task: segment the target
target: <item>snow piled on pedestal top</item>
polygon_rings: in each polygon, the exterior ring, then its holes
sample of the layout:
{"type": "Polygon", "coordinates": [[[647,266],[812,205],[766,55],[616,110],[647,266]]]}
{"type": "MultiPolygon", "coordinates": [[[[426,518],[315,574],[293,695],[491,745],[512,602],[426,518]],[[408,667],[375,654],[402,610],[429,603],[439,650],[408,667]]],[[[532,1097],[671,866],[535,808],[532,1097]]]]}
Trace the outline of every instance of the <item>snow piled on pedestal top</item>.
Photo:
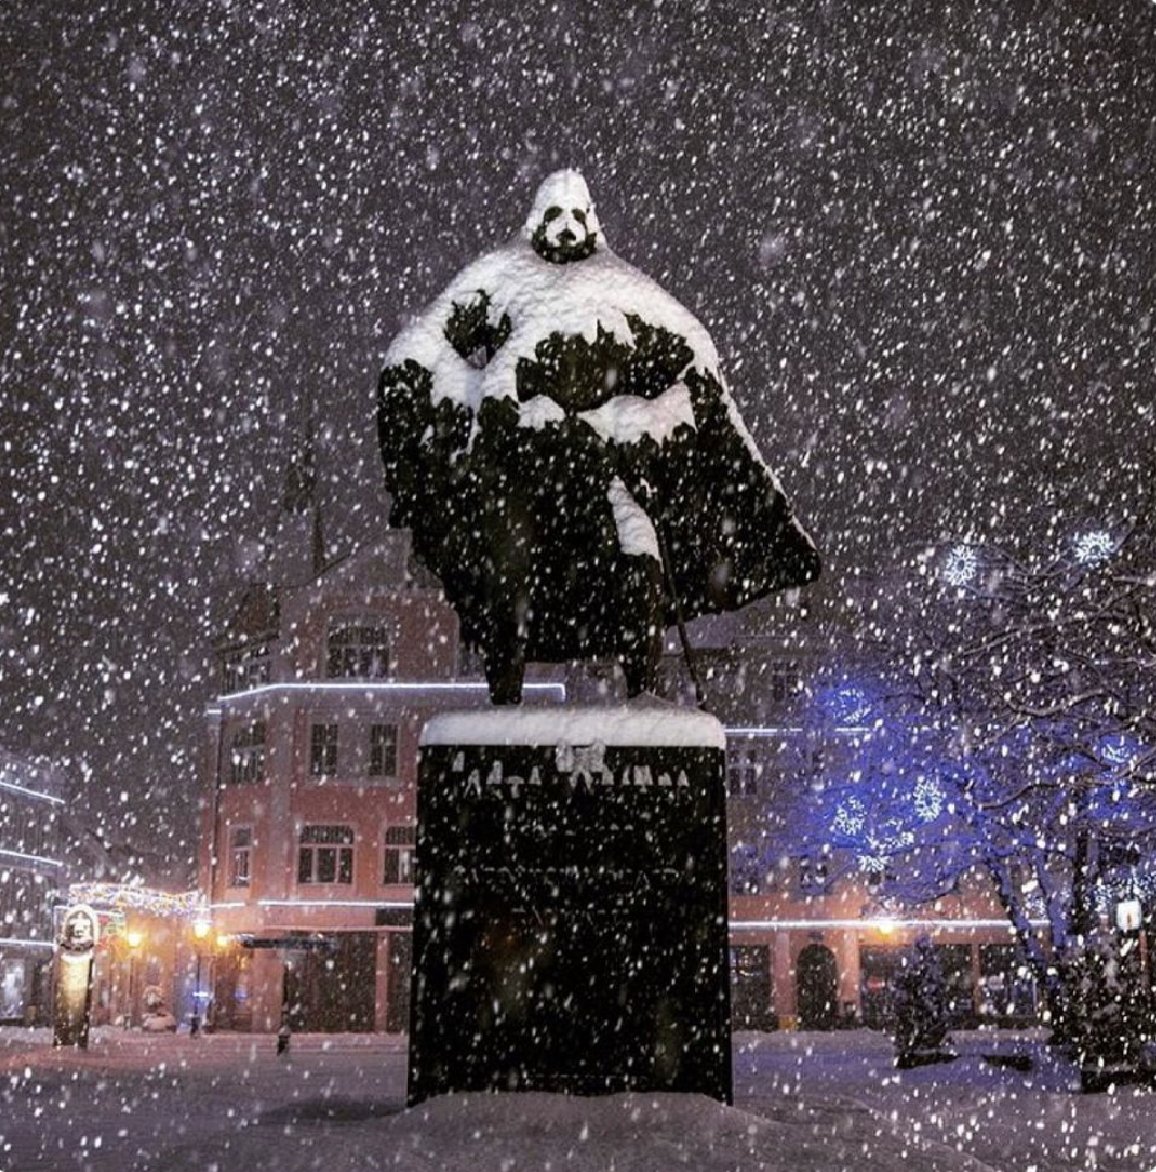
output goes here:
{"type": "Polygon", "coordinates": [[[442,713],[428,720],[420,739],[423,746],[463,745],[506,746],[602,745],[606,746],[677,747],[725,749],[725,732],[718,719],[701,711],[683,708],[651,697],[643,697],[622,706],[559,708],[531,708],[503,707],[487,710],[442,713]]]}

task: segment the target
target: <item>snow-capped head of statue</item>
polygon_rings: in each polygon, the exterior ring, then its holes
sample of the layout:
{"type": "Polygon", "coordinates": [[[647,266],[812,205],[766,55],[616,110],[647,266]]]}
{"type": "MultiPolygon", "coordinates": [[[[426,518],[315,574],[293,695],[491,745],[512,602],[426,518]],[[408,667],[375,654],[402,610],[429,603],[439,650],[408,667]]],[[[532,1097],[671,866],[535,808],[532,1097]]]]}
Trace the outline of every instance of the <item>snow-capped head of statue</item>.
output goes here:
{"type": "Polygon", "coordinates": [[[562,264],[586,259],[596,251],[600,237],[600,227],[586,182],[579,172],[567,169],[554,172],[539,187],[523,232],[539,255],[551,263],[562,264]]]}

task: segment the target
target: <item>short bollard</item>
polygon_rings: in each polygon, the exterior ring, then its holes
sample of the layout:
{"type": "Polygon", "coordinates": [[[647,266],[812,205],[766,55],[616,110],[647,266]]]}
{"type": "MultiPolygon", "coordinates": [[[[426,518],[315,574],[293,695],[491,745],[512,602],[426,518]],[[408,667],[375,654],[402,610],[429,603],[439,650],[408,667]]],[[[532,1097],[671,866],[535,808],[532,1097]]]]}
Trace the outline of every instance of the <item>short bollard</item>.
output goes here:
{"type": "Polygon", "coordinates": [[[280,1055],[287,1053],[290,1048],[291,1032],[287,1023],[283,1023],[280,1027],[277,1034],[277,1054],[280,1055]]]}

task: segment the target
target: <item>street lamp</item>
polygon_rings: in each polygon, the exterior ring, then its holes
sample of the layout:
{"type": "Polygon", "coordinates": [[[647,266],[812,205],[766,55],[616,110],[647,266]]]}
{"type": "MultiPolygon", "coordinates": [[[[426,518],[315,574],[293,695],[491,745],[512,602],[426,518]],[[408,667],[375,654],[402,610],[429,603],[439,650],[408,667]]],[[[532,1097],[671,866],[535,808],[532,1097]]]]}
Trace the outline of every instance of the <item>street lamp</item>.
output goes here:
{"type": "Polygon", "coordinates": [[[193,933],[195,941],[196,959],[194,1006],[190,1024],[190,1036],[197,1036],[199,1032],[201,1023],[201,987],[202,943],[212,930],[211,921],[201,917],[193,921],[193,933]]]}
{"type": "Polygon", "coordinates": [[[129,949],[129,974],[127,1008],[124,1020],[124,1028],[127,1029],[131,1026],[133,1014],[135,966],[136,953],[144,939],[144,933],[138,929],[131,929],[126,932],[125,939],[129,949]]]}

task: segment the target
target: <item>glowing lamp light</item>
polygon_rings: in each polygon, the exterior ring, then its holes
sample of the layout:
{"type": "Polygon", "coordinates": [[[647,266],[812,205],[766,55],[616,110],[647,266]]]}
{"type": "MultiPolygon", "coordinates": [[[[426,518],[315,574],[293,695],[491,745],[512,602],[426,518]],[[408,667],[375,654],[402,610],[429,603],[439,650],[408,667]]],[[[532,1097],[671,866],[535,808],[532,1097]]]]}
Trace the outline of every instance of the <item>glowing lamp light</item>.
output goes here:
{"type": "Polygon", "coordinates": [[[203,940],[211,934],[212,927],[211,922],[203,918],[199,918],[193,922],[192,928],[194,937],[199,940],[203,940]]]}
{"type": "Polygon", "coordinates": [[[874,925],[877,931],[884,936],[891,936],[898,930],[899,924],[896,919],[889,917],[883,917],[875,920],[874,925]]]}
{"type": "Polygon", "coordinates": [[[143,943],[144,939],[144,933],[139,929],[129,929],[125,934],[125,939],[128,946],[132,950],[138,949],[143,943]]]}

